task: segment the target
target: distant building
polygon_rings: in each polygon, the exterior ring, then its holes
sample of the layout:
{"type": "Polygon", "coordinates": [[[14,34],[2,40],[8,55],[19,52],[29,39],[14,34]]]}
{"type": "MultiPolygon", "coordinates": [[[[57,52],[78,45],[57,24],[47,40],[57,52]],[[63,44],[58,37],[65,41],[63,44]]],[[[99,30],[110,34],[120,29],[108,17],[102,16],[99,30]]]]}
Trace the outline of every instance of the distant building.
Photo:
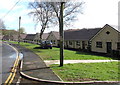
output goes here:
{"type": "MultiPolygon", "coordinates": [[[[24,40],[24,41],[29,42],[39,43],[40,41],[40,34],[38,33],[34,34],[27,34],[24,40]]],[[[47,36],[48,38],[48,33],[43,33],[42,38],[42,40],[46,40],[47,36]]]]}
{"type": "Polygon", "coordinates": [[[59,32],[53,31],[51,31],[48,36],[47,39],[48,40],[52,42],[53,46],[59,46],[59,32]]]}
{"type": "Polygon", "coordinates": [[[30,42],[28,43],[33,42],[34,42],[35,38],[35,35],[37,34],[27,34],[25,38],[24,37],[24,42],[30,42]]]}
{"type": "MultiPolygon", "coordinates": [[[[12,35],[3,35],[2,41],[3,40],[7,40],[14,41],[18,41],[18,35],[14,34],[12,35]]],[[[26,34],[20,34],[20,41],[23,41],[26,36],[26,34]]]]}
{"type": "MultiPolygon", "coordinates": [[[[40,40],[40,33],[36,33],[34,41],[35,40],[37,42],[41,41],[40,40]]],[[[42,40],[46,40],[48,36],[48,33],[43,33],[42,38],[42,40]]]]}

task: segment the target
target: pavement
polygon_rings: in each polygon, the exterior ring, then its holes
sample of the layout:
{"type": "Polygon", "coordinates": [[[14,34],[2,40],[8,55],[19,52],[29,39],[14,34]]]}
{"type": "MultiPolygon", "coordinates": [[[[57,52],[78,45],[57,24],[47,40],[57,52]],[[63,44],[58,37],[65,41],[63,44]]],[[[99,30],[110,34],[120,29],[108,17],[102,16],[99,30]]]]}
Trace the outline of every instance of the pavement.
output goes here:
{"type": "Polygon", "coordinates": [[[24,57],[23,58],[22,72],[27,75],[31,77],[41,79],[53,81],[61,81],[61,79],[47,66],[40,57],[28,49],[15,44],[10,44],[13,46],[16,48],[17,48],[18,51],[22,53],[24,57]]]}
{"type": "MultiPolygon", "coordinates": [[[[106,62],[119,62],[119,60],[64,60],[64,64],[68,64],[79,63],[93,63],[106,62]]],[[[52,64],[59,64],[60,62],[60,60],[46,60],[44,61],[48,67],[49,66],[52,64]]]]}

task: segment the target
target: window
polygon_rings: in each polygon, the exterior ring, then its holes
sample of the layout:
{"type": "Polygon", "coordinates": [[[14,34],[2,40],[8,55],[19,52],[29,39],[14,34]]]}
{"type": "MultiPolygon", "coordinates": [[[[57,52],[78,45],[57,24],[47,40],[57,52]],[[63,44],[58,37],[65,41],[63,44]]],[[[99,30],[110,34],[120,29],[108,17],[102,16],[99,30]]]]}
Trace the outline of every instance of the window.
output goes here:
{"type": "Polygon", "coordinates": [[[76,41],[76,45],[80,46],[80,42],[78,41],[76,41]]]}
{"type": "Polygon", "coordinates": [[[69,41],[69,45],[72,45],[72,41],[69,41]]]}
{"type": "Polygon", "coordinates": [[[102,48],[102,42],[96,42],[96,47],[98,48],[102,48]]]}
{"type": "Polygon", "coordinates": [[[118,42],[117,45],[117,49],[120,50],[120,42],[118,42]]]}
{"type": "Polygon", "coordinates": [[[109,30],[108,32],[107,30],[106,34],[110,34],[109,30]]]}

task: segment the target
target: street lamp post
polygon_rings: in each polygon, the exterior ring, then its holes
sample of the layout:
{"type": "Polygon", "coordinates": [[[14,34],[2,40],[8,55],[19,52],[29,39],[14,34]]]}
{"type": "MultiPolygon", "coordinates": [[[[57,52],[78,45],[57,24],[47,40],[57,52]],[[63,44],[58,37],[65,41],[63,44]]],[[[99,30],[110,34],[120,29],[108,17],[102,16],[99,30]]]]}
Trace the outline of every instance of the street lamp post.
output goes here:
{"type": "Polygon", "coordinates": [[[21,19],[21,15],[19,18],[19,31],[18,40],[18,44],[20,44],[20,29],[21,19]]]}
{"type": "Polygon", "coordinates": [[[63,12],[64,6],[64,2],[61,2],[60,13],[60,66],[63,66],[64,56],[64,37],[63,24],[63,12]]]}

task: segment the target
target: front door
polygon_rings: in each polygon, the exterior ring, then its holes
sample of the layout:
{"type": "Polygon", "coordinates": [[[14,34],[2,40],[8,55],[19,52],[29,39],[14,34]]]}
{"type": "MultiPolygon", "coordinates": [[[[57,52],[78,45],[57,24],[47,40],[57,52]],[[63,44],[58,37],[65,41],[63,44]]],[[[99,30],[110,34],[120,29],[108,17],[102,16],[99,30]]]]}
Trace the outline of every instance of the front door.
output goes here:
{"type": "Polygon", "coordinates": [[[85,49],[85,41],[82,41],[82,49],[85,49]]]}
{"type": "Polygon", "coordinates": [[[108,42],[106,43],[107,53],[110,53],[112,49],[112,43],[110,42],[108,42]]]}
{"type": "Polygon", "coordinates": [[[70,42],[66,41],[66,48],[68,48],[68,43],[70,42]]]}

